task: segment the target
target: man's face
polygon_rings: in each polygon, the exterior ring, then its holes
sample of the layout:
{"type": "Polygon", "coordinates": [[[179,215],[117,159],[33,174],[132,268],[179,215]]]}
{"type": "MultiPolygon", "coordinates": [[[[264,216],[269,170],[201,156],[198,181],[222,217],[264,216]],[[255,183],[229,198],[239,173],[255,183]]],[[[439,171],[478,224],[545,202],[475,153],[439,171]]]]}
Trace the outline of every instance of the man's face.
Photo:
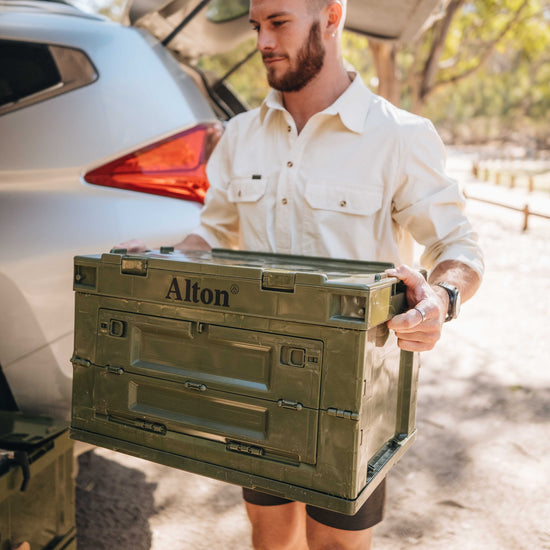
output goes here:
{"type": "Polygon", "coordinates": [[[253,0],[251,4],[250,17],[251,22],[258,33],[258,49],[261,53],[267,72],[268,81],[271,87],[284,92],[293,92],[298,91],[308,84],[320,71],[323,65],[325,56],[325,50],[322,40],[319,19],[314,17],[307,11],[306,0],[253,0]]]}

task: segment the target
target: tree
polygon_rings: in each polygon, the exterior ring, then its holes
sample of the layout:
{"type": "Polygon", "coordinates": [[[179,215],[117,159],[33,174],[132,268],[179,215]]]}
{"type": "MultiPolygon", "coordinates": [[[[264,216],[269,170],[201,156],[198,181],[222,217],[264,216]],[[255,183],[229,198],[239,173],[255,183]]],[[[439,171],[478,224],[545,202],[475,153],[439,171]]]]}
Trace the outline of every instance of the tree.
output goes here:
{"type": "Polygon", "coordinates": [[[423,110],[429,97],[442,87],[457,83],[472,75],[485,65],[493,53],[506,44],[518,43],[518,38],[526,36],[527,30],[535,26],[546,28],[546,46],[550,46],[550,35],[548,31],[550,3],[546,0],[450,0],[442,17],[435,20],[417,39],[413,45],[368,42],[378,72],[379,84],[378,92],[396,104],[404,102],[414,111],[419,112],[423,110]]]}

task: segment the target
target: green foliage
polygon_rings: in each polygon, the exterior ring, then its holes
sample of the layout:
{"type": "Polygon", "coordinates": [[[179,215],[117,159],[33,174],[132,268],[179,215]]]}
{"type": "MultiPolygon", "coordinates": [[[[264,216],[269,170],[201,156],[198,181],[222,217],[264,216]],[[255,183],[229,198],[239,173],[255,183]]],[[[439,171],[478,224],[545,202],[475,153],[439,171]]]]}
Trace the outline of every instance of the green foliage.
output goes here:
{"type": "Polygon", "coordinates": [[[486,52],[491,53],[477,71],[447,87],[442,86],[430,96],[423,113],[447,131],[450,138],[458,140],[509,139],[536,142],[541,146],[548,144],[550,133],[548,122],[550,118],[550,3],[539,0],[530,0],[521,11],[519,16],[503,36],[503,32],[523,2],[519,0],[475,0],[465,4],[455,18],[447,38],[437,77],[438,83],[449,81],[479,65],[486,52]]]}
{"type": "Polygon", "coordinates": [[[249,0],[213,0],[208,4],[207,17],[214,22],[222,22],[231,20],[247,14],[249,9],[249,0]]]}

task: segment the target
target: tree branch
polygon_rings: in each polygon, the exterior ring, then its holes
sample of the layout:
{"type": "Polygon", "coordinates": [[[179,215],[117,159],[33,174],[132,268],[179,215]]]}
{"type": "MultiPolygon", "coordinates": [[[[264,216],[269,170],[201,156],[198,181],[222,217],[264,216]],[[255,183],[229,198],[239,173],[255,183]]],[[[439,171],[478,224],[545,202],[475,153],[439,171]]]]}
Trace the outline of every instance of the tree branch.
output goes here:
{"type": "Polygon", "coordinates": [[[477,64],[464,71],[446,79],[434,82],[430,88],[425,90],[422,100],[425,101],[426,97],[437,89],[446,85],[455,83],[469,76],[482,67],[492,54],[497,44],[511,29],[518,21],[524,8],[529,4],[530,0],[524,0],[520,7],[517,10],[514,15],[497,36],[493,40],[488,43],[477,64]]]}
{"type": "Polygon", "coordinates": [[[422,104],[425,98],[430,92],[433,87],[438,69],[440,59],[443,53],[446,39],[453,18],[458,10],[464,2],[464,0],[451,0],[447,8],[444,18],[437,24],[435,36],[431,46],[430,52],[421,75],[421,82],[419,90],[419,98],[422,104]]]}

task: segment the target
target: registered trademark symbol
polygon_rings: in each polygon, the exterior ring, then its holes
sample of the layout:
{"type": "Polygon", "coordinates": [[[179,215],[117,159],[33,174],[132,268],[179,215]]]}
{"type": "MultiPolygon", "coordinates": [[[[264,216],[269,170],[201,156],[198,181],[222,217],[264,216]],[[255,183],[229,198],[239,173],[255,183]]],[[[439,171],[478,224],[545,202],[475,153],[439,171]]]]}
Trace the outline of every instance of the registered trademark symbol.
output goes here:
{"type": "Polygon", "coordinates": [[[239,286],[235,284],[233,284],[232,286],[231,284],[230,290],[233,295],[235,295],[239,293],[239,286]]]}

